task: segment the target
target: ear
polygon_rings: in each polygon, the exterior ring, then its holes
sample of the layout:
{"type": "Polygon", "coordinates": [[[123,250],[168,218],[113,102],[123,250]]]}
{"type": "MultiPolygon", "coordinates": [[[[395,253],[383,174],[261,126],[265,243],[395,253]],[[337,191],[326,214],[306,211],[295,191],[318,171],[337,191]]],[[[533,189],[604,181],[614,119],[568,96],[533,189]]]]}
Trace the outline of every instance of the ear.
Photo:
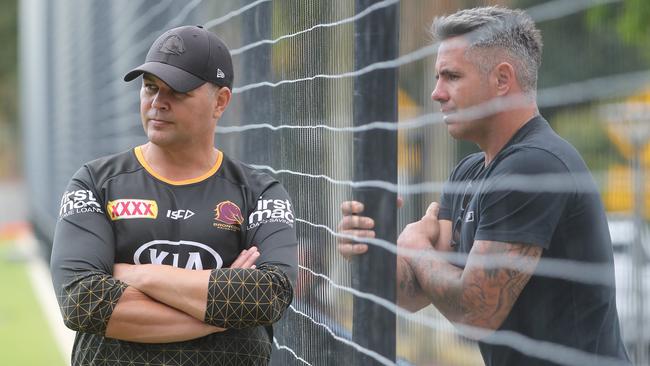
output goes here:
{"type": "Polygon", "coordinates": [[[232,91],[227,87],[222,87],[216,91],[214,99],[213,110],[213,118],[217,119],[221,117],[229,103],[231,99],[232,95],[232,91]]]}
{"type": "Polygon", "coordinates": [[[497,95],[501,96],[506,95],[510,92],[517,86],[517,82],[515,72],[513,67],[510,63],[506,62],[502,62],[495,67],[493,76],[496,81],[497,95]]]}

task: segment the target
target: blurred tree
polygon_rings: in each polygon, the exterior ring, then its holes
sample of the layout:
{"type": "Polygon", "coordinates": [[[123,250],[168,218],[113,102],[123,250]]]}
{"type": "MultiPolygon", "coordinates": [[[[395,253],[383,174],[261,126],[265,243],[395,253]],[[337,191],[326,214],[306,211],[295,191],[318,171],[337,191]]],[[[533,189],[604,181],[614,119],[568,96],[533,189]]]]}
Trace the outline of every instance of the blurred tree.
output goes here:
{"type": "MultiPolygon", "coordinates": [[[[628,2],[647,4],[647,0],[627,0],[623,2],[596,6],[586,10],[549,20],[536,23],[542,33],[544,42],[543,61],[539,77],[539,88],[561,85],[572,82],[642,70],[648,68],[648,59],[644,57],[644,51],[636,44],[622,42],[614,22],[610,21],[609,17],[591,15],[595,13],[614,14],[619,12],[623,5],[627,6],[628,2]]],[[[547,3],[549,0],[512,0],[512,7],[524,9],[547,3]]]]}
{"type": "Polygon", "coordinates": [[[18,100],[17,71],[17,29],[18,23],[17,0],[0,0],[0,42],[3,47],[0,53],[0,177],[15,175],[17,165],[16,161],[19,147],[17,143],[18,125],[17,108],[18,100]]]}
{"type": "Polygon", "coordinates": [[[643,50],[645,56],[650,59],[650,44],[648,40],[650,37],[650,22],[647,21],[650,17],[650,7],[647,0],[627,0],[609,5],[602,5],[592,9],[587,12],[587,22],[593,28],[597,28],[604,24],[611,26],[615,28],[619,37],[626,43],[637,47],[643,50]]]}
{"type": "Polygon", "coordinates": [[[602,173],[615,164],[622,164],[627,161],[618,151],[608,136],[602,116],[594,106],[589,105],[582,107],[565,109],[556,113],[553,120],[554,128],[558,134],[562,136],[579,149],[591,171],[598,178],[602,178],[602,173]]]}

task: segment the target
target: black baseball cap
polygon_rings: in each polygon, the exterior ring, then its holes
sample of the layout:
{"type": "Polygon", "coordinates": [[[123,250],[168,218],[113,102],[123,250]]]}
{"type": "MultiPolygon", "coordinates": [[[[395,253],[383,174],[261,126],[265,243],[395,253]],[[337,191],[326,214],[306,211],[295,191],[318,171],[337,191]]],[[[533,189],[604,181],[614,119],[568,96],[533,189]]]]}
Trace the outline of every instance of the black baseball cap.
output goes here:
{"type": "Polygon", "coordinates": [[[124,77],[125,82],[131,81],[144,73],[150,73],[163,81],[176,91],[184,93],[193,90],[206,82],[210,82],[222,87],[232,88],[234,78],[231,55],[225,43],[213,33],[200,26],[182,26],[167,31],[157,38],[149,50],[144,63],[127,73],[124,77]]]}

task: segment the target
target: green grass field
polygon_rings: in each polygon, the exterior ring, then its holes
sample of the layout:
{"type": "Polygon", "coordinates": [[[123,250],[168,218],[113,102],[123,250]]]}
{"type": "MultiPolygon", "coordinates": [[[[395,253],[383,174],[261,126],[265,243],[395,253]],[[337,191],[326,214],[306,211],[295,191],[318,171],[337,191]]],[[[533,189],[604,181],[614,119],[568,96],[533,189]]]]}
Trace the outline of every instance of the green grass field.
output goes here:
{"type": "Polygon", "coordinates": [[[17,253],[11,242],[0,241],[0,365],[23,366],[62,366],[66,364],[58,349],[47,322],[35,297],[28,276],[26,263],[17,253]]]}

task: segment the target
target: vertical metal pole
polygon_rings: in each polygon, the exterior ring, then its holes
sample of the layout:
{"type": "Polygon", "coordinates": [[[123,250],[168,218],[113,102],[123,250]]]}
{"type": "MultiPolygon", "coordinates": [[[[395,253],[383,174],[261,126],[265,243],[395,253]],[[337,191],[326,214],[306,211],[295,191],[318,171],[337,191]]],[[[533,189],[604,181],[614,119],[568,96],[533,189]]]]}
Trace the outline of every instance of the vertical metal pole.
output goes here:
{"type": "MultiPolygon", "coordinates": [[[[267,80],[270,80],[271,72],[271,46],[261,46],[233,58],[234,63],[235,83],[240,85],[267,80]]],[[[272,161],[273,153],[267,131],[261,130],[252,130],[242,134],[234,140],[232,134],[226,137],[217,135],[230,149],[232,152],[235,148],[242,149],[239,157],[246,162],[257,163],[264,161],[272,161]]],[[[272,94],[272,88],[258,88],[233,96],[241,99],[243,110],[241,115],[242,123],[259,123],[273,121],[272,94]]],[[[271,33],[273,5],[270,1],[259,5],[254,8],[242,18],[242,44],[249,44],[264,39],[271,39],[271,33]]],[[[244,6],[249,1],[241,1],[244,6]]]]}
{"type": "MultiPolygon", "coordinates": [[[[361,69],[373,63],[395,59],[398,55],[398,5],[393,5],[369,14],[355,22],[355,70],[361,69]]],[[[397,121],[397,69],[392,68],[373,71],[357,77],[354,87],[354,125],[359,126],[375,121],[397,121]]],[[[370,130],[354,134],[354,181],[378,180],[397,183],[397,132],[385,130],[370,130]]],[[[395,361],[395,314],[376,304],[355,296],[354,302],[353,341],[391,360],[395,361]]],[[[394,303],[395,297],[396,260],[395,255],[383,249],[369,245],[368,253],[353,259],[353,284],[357,289],[380,296],[394,303]]],[[[354,190],[355,199],[365,204],[365,214],[375,220],[376,237],[394,243],[396,239],[396,194],[382,189],[367,188],[354,190]]],[[[377,0],[356,0],[355,7],[357,14],[378,1],[377,0]]],[[[374,365],[380,363],[359,354],[355,364],[374,365]]]]}
{"type": "Polygon", "coordinates": [[[635,150],[633,165],[634,171],[635,213],[634,217],[635,227],[634,245],[633,252],[633,287],[637,300],[636,315],[636,332],[637,346],[635,350],[635,360],[640,363],[646,361],[647,351],[645,343],[645,335],[644,314],[646,310],[644,303],[645,298],[643,277],[645,261],[646,261],[643,245],[644,215],[645,213],[645,193],[644,170],[642,162],[642,154],[645,143],[633,138],[635,150]]]}

